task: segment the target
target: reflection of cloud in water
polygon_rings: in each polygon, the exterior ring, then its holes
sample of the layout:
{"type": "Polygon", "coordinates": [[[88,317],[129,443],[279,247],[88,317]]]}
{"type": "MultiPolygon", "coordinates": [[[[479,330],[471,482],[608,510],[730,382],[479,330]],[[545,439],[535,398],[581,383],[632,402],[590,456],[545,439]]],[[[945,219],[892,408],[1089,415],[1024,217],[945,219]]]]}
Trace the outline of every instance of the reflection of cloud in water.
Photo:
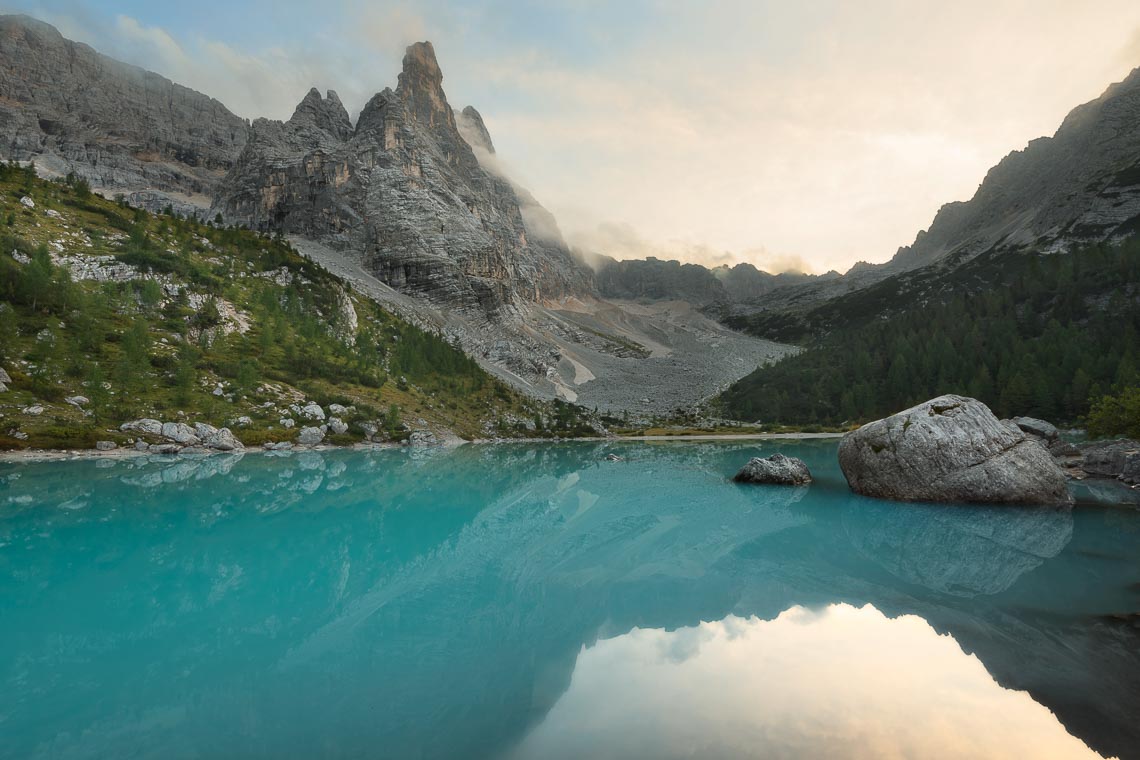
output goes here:
{"type": "Polygon", "coordinates": [[[937,634],[923,619],[909,615],[891,619],[870,606],[832,605],[818,612],[795,606],[771,621],[733,617],[678,630],[638,629],[581,650],[568,690],[514,752],[516,758],[753,757],[1094,758],[1099,756],[1066,732],[1055,716],[1024,693],[1000,688],[976,657],[964,654],[953,638],[937,634]]]}

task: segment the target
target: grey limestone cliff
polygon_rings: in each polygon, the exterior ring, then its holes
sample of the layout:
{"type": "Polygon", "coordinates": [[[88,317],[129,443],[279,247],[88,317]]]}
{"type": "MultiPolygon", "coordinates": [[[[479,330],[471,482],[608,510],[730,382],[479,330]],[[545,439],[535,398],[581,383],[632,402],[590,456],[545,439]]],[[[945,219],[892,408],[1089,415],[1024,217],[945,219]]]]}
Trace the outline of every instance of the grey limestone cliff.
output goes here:
{"type": "Polygon", "coordinates": [[[503,177],[480,164],[475,149],[492,155],[494,147],[481,117],[469,106],[458,120],[443,92],[441,71],[430,42],[409,46],[396,89],[384,89],[367,102],[353,128],[335,93],[309,92],[288,122],[255,121],[248,145],[218,192],[214,206],[225,218],[261,229],[311,237],[358,256],[365,269],[390,286],[466,312],[497,318],[509,317],[520,302],[535,302],[591,293],[591,277],[556,234],[530,235],[523,211],[538,204],[503,177]],[[474,150],[464,133],[476,143],[474,150]]]}
{"type": "Polygon", "coordinates": [[[176,205],[207,207],[217,184],[231,167],[245,144],[248,125],[219,102],[148,71],[113,60],[80,43],[65,39],[54,27],[24,16],[0,16],[0,156],[6,159],[34,160],[42,172],[60,174],[71,172],[88,179],[95,188],[138,195],[131,199],[147,206],[176,205]]]}

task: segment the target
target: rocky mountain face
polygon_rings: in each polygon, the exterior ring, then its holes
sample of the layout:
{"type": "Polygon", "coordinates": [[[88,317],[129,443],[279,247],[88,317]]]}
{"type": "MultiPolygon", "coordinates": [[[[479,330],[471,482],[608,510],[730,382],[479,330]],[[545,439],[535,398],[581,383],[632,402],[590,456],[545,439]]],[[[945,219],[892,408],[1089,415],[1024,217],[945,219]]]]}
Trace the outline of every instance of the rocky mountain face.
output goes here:
{"type": "Polygon", "coordinates": [[[493,144],[479,113],[469,106],[457,119],[442,90],[442,74],[430,42],[409,46],[396,87],[376,94],[364,107],[354,127],[335,93],[310,92],[286,123],[260,119],[254,122],[248,144],[219,188],[214,208],[227,219],[260,229],[307,236],[358,257],[366,270],[397,290],[420,294],[441,305],[495,318],[510,316],[521,302],[536,302],[592,294],[591,274],[574,259],[552,223],[536,227],[527,223],[526,210],[535,218],[547,213],[527,194],[518,190],[504,177],[481,164],[476,152],[493,156],[493,144]]]}
{"type": "Polygon", "coordinates": [[[1140,233],[1140,68],[1122,82],[1110,86],[1102,96],[1071,111],[1054,136],[1033,140],[1024,150],[1015,151],[990,170],[971,200],[943,205],[927,231],[920,231],[912,245],[903,248],[885,265],[857,264],[843,275],[798,282],[763,293],[762,297],[732,301],[723,312],[730,324],[787,324],[789,319],[804,323],[844,323],[850,303],[865,317],[874,302],[902,308],[909,303],[907,292],[922,293],[945,284],[950,288],[974,260],[1015,261],[1007,257],[1026,252],[1067,253],[1092,243],[1115,242],[1140,233]]]}
{"type": "Polygon", "coordinates": [[[946,204],[938,213],[928,231],[920,232],[913,244],[900,250],[886,268],[901,272],[941,261],[953,265],[992,248],[1030,247],[1048,251],[1067,251],[1078,245],[1120,238],[1140,231],[1140,67],[1122,82],[1110,86],[1100,97],[1071,111],[1053,137],[1034,140],[1023,150],[1013,152],[990,170],[971,201],[946,204]]]}
{"type": "Polygon", "coordinates": [[[42,174],[74,173],[88,179],[95,187],[128,194],[138,206],[206,207],[218,183],[231,168],[246,142],[248,124],[215,100],[145,70],[113,60],[80,43],[65,39],[54,27],[24,16],[0,16],[0,155],[7,159],[35,160],[42,174]]]}

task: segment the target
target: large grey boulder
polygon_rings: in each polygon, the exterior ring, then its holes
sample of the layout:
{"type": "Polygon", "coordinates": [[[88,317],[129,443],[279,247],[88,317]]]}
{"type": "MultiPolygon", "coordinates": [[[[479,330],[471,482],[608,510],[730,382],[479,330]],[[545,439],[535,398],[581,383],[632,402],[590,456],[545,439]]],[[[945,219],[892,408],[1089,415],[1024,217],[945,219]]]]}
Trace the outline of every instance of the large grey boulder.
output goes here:
{"type": "Polygon", "coordinates": [[[908,501],[959,502],[1056,505],[1072,503],[1063,472],[1043,446],[1028,437],[1014,425],[1000,422],[980,400],[947,394],[878,421],[872,422],[844,436],[839,447],[839,464],[853,491],[867,496],[908,501]]]}
{"type": "Polygon", "coordinates": [[[779,485],[803,485],[811,482],[812,477],[808,468],[804,462],[798,458],[788,457],[780,452],[764,458],[753,457],[732,479],[739,483],[772,484],[779,485]]]}

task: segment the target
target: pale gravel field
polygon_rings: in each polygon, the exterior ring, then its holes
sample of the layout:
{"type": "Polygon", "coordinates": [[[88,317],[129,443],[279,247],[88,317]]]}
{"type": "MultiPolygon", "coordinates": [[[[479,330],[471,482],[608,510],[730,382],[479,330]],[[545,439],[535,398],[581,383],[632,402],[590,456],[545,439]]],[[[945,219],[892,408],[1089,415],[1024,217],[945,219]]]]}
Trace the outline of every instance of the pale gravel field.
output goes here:
{"type": "Polygon", "coordinates": [[[476,315],[464,315],[396,291],[369,274],[353,256],[298,237],[290,240],[301,253],[344,279],[356,290],[420,326],[440,332],[460,345],[491,373],[528,394],[545,399],[559,398],[614,414],[651,415],[691,408],[713,397],[760,366],[797,353],[798,348],[733,332],[682,301],[645,303],[571,299],[563,302],[523,305],[516,314],[492,325],[476,315]]]}

